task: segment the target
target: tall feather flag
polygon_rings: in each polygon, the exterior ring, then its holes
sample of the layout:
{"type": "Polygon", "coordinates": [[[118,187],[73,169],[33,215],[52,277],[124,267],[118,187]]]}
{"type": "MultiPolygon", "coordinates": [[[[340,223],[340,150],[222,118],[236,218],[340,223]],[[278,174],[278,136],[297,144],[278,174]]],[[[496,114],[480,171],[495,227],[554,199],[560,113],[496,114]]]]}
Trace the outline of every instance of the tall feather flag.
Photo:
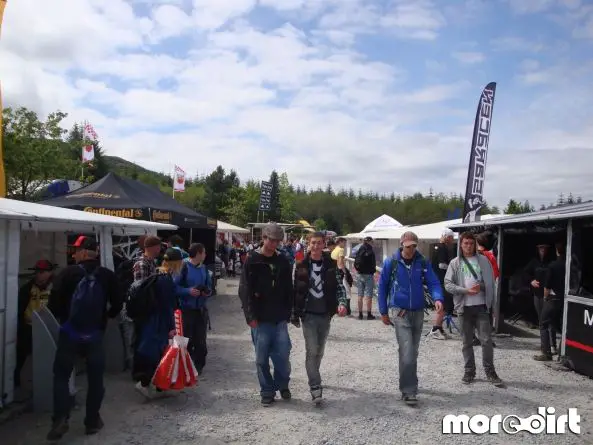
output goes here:
{"type": "MultiPolygon", "coordinates": [[[[0,197],[6,197],[6,177],[5,172],[3,150],[2,117],[3,108],[2,104],[1,87],[0,85],[0,197]]],[[[7,2],[6,0],[0,0],[0,31],[1,31],[4,14],[5,7],[7,2]]]]}
{"type": "Polygon", "coordinates": [[[173,193],[178,192],[184,192],[185,190],[185,171],[179,167],[180,166],[175,165],[174,170],[173,193]]]}
{"type": "Polygon", "coordinates": [[[82,158],[82,162],[90,162],[94,160],[94,147],[93,143],[97,141],[98,137],[94,129],[90,123],[85,122],[83,128],[83,139],[82,158]]]}

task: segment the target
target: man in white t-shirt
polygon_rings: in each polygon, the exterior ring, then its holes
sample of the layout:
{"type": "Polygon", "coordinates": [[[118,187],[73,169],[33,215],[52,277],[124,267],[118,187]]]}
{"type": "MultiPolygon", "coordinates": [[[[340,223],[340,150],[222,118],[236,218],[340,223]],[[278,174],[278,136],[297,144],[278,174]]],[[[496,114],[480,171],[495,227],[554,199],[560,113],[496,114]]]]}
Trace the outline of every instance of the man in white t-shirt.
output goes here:
{"type": "Polygon", "coordinates": [[[470,384],[475,379],[476,369],[473,346],[474,331],[477,330],[482,347],[483,365],[488,381],[497,386],[503,386],[503,382],[498,376],[495,370],[493,356],[493,346],[490,317],[490,311],[494,299],[495,283],[492,266],[486,257],[477,253],[475,237],[472,233],[466,232],[459,236],[461,254],[450,262],[444,280],[446,290],[452,294],[456,311],[460,321],[463,343],[462,349],[465,365],[464,375],[462,379],[463,383],[470,384]]]}

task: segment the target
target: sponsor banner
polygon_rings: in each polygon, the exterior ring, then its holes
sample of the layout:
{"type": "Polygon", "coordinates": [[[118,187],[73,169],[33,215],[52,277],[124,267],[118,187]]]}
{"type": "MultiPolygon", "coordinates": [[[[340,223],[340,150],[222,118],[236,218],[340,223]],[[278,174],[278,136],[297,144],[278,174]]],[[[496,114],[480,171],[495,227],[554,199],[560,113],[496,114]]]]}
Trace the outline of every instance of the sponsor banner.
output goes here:
{"type": "Polygon", "coordinates": [[[172,212],[169,212],[157,210],[152,210],[151,213],[151,221],[155,222],[166,223],[168,224],[171,223],[173,216],[172,212]]]}
{"type": "Polygon", "coordinates": [[[260,188],[260,196],[259,211],[270,211],[271,209],[272,186],[272,182],[261,181],[260,188]]]}
{"type": "Polygon", "coordinates": [[[480,99],[477,110],[471,147],[463,215],[463,222],[472,222],[476,220],[478,212],[484,206],[484,199],[483,195],[488,147],[490,134],[493,109],[496,87],[496,82],[491,82],[483,89],[480,99]]]}
{"type": "Polygon", "coordinates": [[[144,217],[144,213],[142,209],[135,209],[131,208],[127,209],[109,209],[105,208],[85,207],[82,211],[93,213],[111,216],[133,219],[141,219],[144,217]]]}

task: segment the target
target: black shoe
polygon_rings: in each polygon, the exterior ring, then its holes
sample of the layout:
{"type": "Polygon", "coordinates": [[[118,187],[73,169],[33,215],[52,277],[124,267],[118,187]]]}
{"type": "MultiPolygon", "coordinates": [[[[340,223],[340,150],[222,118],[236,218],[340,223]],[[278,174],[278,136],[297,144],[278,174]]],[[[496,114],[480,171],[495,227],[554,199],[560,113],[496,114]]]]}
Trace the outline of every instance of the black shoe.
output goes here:
{"type": "Polygon", "coordinates": [[[274,402],[275,401],[274,396],[262,396],[261,398],[261,402],[262,406],[266,407],[271,406],[274,402]]]}
{"type": "Polygon", "coordinates": [[[368,314],[367,315],[367,320],[374,320],[377,318],[370,313],[368,314]]]}
{"type": "Polygon", "coordinates": [[[417,405],[418,401],[416,396],[414,395],[406,395],[402,396],[402,398],[405,403],[410,406],[414,406],[417,405]]]}
{"type": "Polygon", "coordinates": [[[480,340],[476,337],[473,338],[472,346],[480,346],[481,344],[480,340]]]}
{"type": "Polygon", "coordinates": [[[486,372],[487,380],[495,386],[498,387],[503,387],[504,385],[503,381],[498,377],[497,373],[493,370],[486,372]]]}
{"type": "Polygon", "coordinates": [[[351,307],[347,307],[347,316],[351,316],[352,312],[350,308],[351,307]]]}
{"type": "Polygon", "coordinates": [[[49,441],[57,441],[61,439],[69,430],[69,426],[68,421],[64,419],[65,420],[60,420],[53,422],[52,427],[49,433],[47,434],[46,439],[49,441]]]}
{"type": "Polygon", "coordinates": [[[495,348],[497,347],[494,341],[492,341],[492,345],[494,349],[495,348]]]}
{"type": "Polygon", "coordinates": [[[104,423],[101,418],[102,417],[98,417],[98,419],[94,422],[88,425],[86,425],[85,430],[85,434],[88,435],[92,435],[96,434],[104,427],[104,423]]]}
{"type": "Polygon", "coordinates": [[[292,392],[288,389],[284,389],[280,391],[281,398],[284,400],[290,400],[292,396],[291,393],[292,392]]]}
{"type": "Polygon", "coordinates": [[[537,361],[551,361],[553,360],[553,356],[550,354],[540,354],[534,356],[533,359],[537,361]]]}
{"type": "Polygon", "coordinates": [[[359,313],[358,319],[360,320],[364,320],[362,319],[364,318],[362,313],[359,313]]]}
{"type": "Polygon", "coordinates": [[[465,371],[463,376],[462,378],[462,382],[465,384],[470,384],[474,381],[475,377],[475,372],[467,371],[465,371]]]}

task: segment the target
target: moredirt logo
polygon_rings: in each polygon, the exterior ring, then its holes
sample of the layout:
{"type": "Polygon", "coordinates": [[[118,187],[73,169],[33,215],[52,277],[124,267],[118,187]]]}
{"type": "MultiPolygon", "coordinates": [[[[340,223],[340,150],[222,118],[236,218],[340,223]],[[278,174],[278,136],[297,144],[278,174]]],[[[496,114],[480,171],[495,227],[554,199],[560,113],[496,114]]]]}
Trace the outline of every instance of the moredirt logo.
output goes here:
{"type": "Polygon", "coordinates": [[[557,416],[555,407],[538,407],[538,414],[527,417],[521,417],[514,415],[503,416],[498,414],[490,417],[480,414],[472,416],[462,415],[446,415],[442,421],[442,434],[498,434],[502,432],[513,435],[523,431],[532,434],[565,434],[569,432],[577,435],[581,433],[580,422],[581,418],[576,408],[569,408],[568,413],[557,416]]]}

